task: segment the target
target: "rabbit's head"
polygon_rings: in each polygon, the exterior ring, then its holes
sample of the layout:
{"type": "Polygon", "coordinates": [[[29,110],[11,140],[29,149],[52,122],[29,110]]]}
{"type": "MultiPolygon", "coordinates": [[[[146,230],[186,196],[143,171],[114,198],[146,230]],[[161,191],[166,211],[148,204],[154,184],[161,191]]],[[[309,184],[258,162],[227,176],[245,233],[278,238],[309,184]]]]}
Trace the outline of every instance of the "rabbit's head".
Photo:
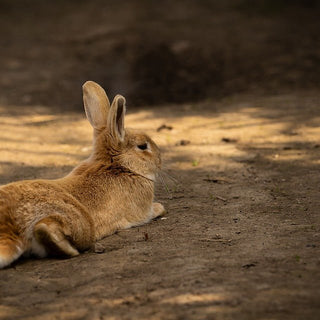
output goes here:
{"type": "Polygon", "coordinates": [[[109,100],[103,88],[96,83],[88,80],[83,86],[83,98],[86,115],[94,130],[94,148],[91,158],[97,161],[101,161],[107,164],[116,163],[126,168],[135,173],[143,176],[154,181],[156,172],[160,169],[161,163],[160,150],[154,142],[148,135],[132,130],[128,130],[124,128],[124,121],[126,109],[125,104],[125,99],[122,95],[117,95],[110,106],[109,100]]]}

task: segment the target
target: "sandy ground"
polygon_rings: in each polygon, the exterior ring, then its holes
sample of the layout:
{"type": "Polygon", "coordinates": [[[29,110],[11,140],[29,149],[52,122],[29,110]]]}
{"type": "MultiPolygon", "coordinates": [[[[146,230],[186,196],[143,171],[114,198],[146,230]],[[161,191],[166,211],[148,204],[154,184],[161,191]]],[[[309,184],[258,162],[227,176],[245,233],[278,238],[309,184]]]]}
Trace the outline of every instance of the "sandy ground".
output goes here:
{"type": "MultiPolygon", "coordinates": [[[[72,259],[38,259],[21,260],[9,268],[0,271],[0,319],[320,319],[320,223],[319,210],[320,124],[319,93],[307,91],[286,95],[253,97],[242,95],[215,101],[211,100],[180,106],[170,105],[160,108],[128,109],[127,126],[146,130],[161,147],[164,161],[163,182],[158,181],[156,197],[169,210],[166,217],[144,226],[123,231],[101,240],[94,252],[88,252],[72,259]],[[157,131],[164,124],[168,127],[157,131]]],[[[20,107],[2,105],[0,111],[0,184],[23,179],[61,177],[90,153],[91,129],[83,114],[71,113],[56,114],[42,106],[28,111],[20,107]]]]}
{"type": "Polygon", "coordinates": [[[319,179],[320,175],[319,10],[316,0],[300,1],[189,1],[180,2],[164,1],[161,6],[148,0],[114,1],[99,0],[77,1],[0,0],[0,184],[23,179],[45,178],[52,179],[63,176],[90,153],[92,131],[81,110],[81,84],[89,78],[100,83],[112,94],[123,93],[128,101],[127,125],[147,131],[161,147],[164,161],[163,173],[157,184],[156,198],[169,210],[167,216],[142,227],[120,232],[101,241],[94,250],[69,260],[49,259],[21,260],[9,268],[0,271],[0,319],[245,319],[320,319],[320,215],[319,179]],[[310,6],[296,6],[303,2],[310,6]],[[165,124],[164,130],[155,130],[165,124]]]}

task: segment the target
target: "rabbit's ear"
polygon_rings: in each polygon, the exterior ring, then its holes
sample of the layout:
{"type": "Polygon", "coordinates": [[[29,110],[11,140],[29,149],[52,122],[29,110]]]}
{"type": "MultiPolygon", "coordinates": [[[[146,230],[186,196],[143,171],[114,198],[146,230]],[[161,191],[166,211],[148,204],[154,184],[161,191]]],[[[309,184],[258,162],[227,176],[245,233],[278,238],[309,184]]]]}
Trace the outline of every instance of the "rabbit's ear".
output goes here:
{"type": "Polygon", "coordinates": [[[104,90],[101,86],[96,83],[92,81],[86,81],[82,87],[83,91],[83,99],[86,115],[93,128],[98,130],[104,128],[107,124],[107,120],[110,107],[110,103],[108,98],[104,90]]]}
{"type": "Polygon", "coordinates": [[[126,101],[124,97],[120,95],[117,95],[114,99],[112,104],[110,110],[108,118],[108,129],[109,129],[112,136],[116,139],[122,141],[124,140],[125,133],[124,126],[124,120],[126,109],[125,103],[126,101]]]}

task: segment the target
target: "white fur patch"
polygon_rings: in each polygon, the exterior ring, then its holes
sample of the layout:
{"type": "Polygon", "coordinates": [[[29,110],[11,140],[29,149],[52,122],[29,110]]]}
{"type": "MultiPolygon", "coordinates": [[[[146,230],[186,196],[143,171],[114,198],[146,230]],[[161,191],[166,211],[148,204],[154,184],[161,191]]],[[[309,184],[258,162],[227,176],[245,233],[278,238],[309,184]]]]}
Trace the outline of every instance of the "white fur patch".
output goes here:
{"type": "Polygon", "coordinates": [[[44,246],[37,241],[34,237],[32,237],[31,246],[31,253],[41,258],[43,258],[47,256],[47,253],[44,246]]]}
{"type": "Polygon", "coordinates": [[[147,174],[146,177],[151,180],[154,181],[155,181],[155,174],[147,174]]]}

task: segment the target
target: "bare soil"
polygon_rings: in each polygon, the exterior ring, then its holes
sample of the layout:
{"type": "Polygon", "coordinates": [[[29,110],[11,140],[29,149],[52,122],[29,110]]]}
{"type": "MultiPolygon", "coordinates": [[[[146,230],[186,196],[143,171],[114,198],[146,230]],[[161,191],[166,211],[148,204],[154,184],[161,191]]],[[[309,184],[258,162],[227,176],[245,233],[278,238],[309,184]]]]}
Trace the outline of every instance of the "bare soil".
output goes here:
{"type": "Polygon", "coordinates": [[[134,0],[130,1],[98,0],[82,1],[0,0],[0,184],[23,179],[45,178],[52,179],[63,176],[90,153],[92,131],[82,112],[81,85],[88,79],[101,83],[111,97],[118,93],[125,94],[128,104],[127,126],[145,130],[161,146],[164,163],[163,172],[157,183],[156,198],[169,210],[166,216],[147,225],[119,232],[100,241],[94,250],[72,259],[21,259],[11,267],[0,271],[0,319],[228,319],[320,319],[320,198],[319,194],[320,168],[320,71],[319,0],[292,0],[164,1],[134,0]]]}
{"type": "MultiPolygon", "coordinates": [[[[167,105],[158,110],[144,108],[129,112],[126,125],[147,131],[161,147],[165,165],[162,182],[158,182],[156,197],[169,211],[164,218],[141,227],[119,232],[99,242],[94,252],[88,252],[70,260],[48,259],[21,260],[13,266],[0,272],[0,319],[318,319],[320,315],[320,227],[319,206],[320,126],[319,95],[315,92],[301,92],[297,94],[255,98],[243,95],[221,100],[210,100],[196,104],[186,104],[178,108],[174,105],[167,105]],[[155,130],[165,124],[166,128],[155,130]]],[[[2,184],[15,180],[35,178],[55,178],[65,174],[90,152],[91,128],[83,115],[71,113],[55,114],[43,107],[27,111],[17,108],[1,107],[0,128],[1,149],[0,180],[2,184]]]]}

